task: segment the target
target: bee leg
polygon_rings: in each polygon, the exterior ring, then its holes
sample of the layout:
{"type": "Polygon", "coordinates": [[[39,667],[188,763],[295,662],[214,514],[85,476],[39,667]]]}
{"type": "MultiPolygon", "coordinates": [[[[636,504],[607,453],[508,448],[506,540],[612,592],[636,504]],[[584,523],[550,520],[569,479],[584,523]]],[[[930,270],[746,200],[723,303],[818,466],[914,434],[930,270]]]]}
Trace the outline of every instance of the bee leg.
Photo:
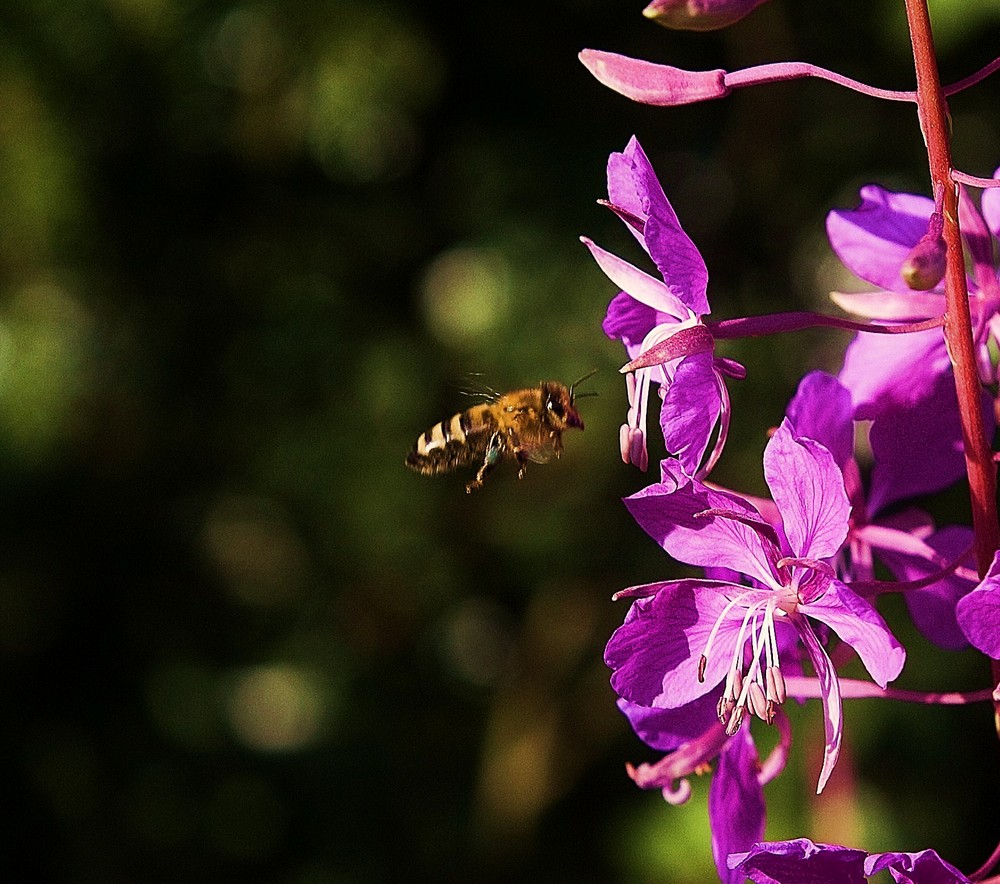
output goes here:
{"type": "Polygon", "coordinates": [[[482,487],[486,477],[502,459],[504,447],[502,437],[499,433],[494,433],[490,439],[483,462],[478,471],[474,480],[466,484],[466,494],[482,487]]]}
{"type": "Polygon", "coordinates": [[[516,457],[518,465],[518,478],[523,479],[525,472],[528,459],[519,449],[516,453],[516,457]]]}

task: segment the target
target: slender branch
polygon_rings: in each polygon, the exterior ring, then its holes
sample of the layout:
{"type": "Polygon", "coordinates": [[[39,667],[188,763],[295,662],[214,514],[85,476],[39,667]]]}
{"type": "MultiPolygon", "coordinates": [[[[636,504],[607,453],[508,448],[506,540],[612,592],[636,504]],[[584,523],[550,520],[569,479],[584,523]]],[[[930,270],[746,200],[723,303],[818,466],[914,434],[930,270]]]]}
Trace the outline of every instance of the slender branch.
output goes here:
{"type": "Polygon", "coordinates": [[[937,317],[913,323],[877,324],[852,320],[805,311],[791,311],[789,312],[706,322],[706,326],[716,340],[770,335],[823,327],[882,334],[899,334],[919,332],[942,326],[943,318],[937,317]]]}
{"type": "Polygon", "coordinates": [[[955,182],[978,188],[987,188],[1000,187],[1000,178],[983,178],[974,176],[953,168],[951,176],[955,182]]]}
{"type": "MultiPolygon", "coordinates": [[[[990,701],[992,697],[992,690],[988,689],[966,692],[930,692],[907,690],[889,687],[884,690],[874,683],[860,680],[840,678],[841,695],[846,699],[863,699],[874,698],[887,699],[931,705],[967,705],[973,703],[990,701]]],[[[805,676],[784,676],[787,695],[802,698],[821,698],[822,688],[817,678],[805,676]]]]}

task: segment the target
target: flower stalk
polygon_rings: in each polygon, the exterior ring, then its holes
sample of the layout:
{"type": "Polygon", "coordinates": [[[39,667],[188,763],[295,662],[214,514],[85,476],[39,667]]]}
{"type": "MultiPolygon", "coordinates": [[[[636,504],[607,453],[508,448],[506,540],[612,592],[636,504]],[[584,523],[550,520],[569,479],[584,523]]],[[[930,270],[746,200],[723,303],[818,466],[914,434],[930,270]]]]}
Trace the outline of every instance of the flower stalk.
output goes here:
{"type": "Polygon", "coordinates": [[[980,403],[981,386],[977,372],[958,210],[958,189],[952,178],[953,169],[949,137],[949,114],[939,75],[926,0],[904,0],[916,70],[918,116],[927,148],[931,179],[935,192],[942,192],[943,237],[946,247],[945,291],[947,304],[944,330],[953,367],[960,410],[976,543],[976,557],[981,578],[985,576],[1000,542],[996,503],[996,469],[985,430],[980,403]]]}

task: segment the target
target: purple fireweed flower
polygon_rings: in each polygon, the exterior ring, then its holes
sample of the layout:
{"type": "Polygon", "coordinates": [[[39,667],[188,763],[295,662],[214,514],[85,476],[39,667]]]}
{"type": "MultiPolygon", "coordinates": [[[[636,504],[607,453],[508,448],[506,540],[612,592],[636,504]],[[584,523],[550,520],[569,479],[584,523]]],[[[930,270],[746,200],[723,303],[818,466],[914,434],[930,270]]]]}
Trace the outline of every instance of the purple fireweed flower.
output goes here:
{"type": "Polygon", "coordinates": [[[657,383],[662,401],[659,418],[668,450],[677,456],[690,474],[707,473],[719,456],[727,434],[729,418],[729,397],[721,375],[742,377],[746,372],[735,362],[713,356],[714,342],[702,319],[710,312],[706,294],[708,274],[701,254],[682,228],[638,141],[633,137],[623,152],[611,154],[608,164],[608,206],[621,218],[657,266],[662,279],[651,276],[583,238],[602,271],[623,290],[610,302],[602,328],[610,338],[622,340],[631,361],[655,346],[666,344],[669,351],[658,363],[629,370],[626,377],[629,405],[628,420],[621,426],[620,443],[623,460],[645,469],[649,466],[646,439],[647,402],[651,385],[657,383]],[[715,448],[703,467],[702,463],[715,427],[719,427],[715,448]]]}
{"type": "Polygon", "coordinates": [[[703,31],[719,29],[734,23],[747,15],[767,0],[654,0],[642,11],[645,16],[668,28],[703,31]]]}
{"type": "MultiPolygon", "coordinates": [[[[929,580],[969,554],[973,539],[971,528],[950,525],[937,531],[930,516],[912,506],[901,512],[886,513],[888,505],[899,501],[902,492],[928,490],[940,480],[931,469],[913,461],[912,447],[919,439],[907,419],[912,413],[887,409],[870,425],[869,438],[875,461],[867,489],[862,482],[860,468],[854,456],[855,424],[851,393],[834,376],[815,370],[804,377],[786,412],[797,432],[824,445],[831,452],[844,478],[845,489],[852,506],[847,543],[837,562],[837,573],[846,583],[875,581],[874,556],[878,556],[901,581],[929,580]],[[908,453],[904,458],[896,439],[905,439],[908,453]],[[926,469],[926,481],[914,480],[914,474],[926,469]]],[[[904,595],[913,621],[926,637],[948,650],[959,650],[969,646],[955,619],[955,602],[973,588],[978,579],[974,571],[964,568],[951,570],[929,585],[909,589],[904,595]]]]}
{"type": "MultiPolygon", "coordinates": [[[[861,188],[861,203],[856,209],[831,211],[826,222],[830,245],[844,264],[857,276],[876,287],[876,291],[832,294],[834,301],[846,311],[875,320],[921,319],[944,314],[945,296],[940,281],[926,291],[913,291],[906,278],[914,251],[933,237],[940,222],[934,201],[924,196],[891,192],[874,184],[861,188]]],[[[849,349],[841,378],[851,390],[857,406],[871,410],[880,398],[914,402],[926,395],[942,373],[950,373],[950,363],[942,333],[937,329],[911,335],[884,337],[860,333],[849,349]]],[[[1000,194],[993,188],[982,193],[982,211],[978,210],[965,189],[960,190],[959,217],[970,260],[968,287],[980,376],[985,384],[996,384],[997,376],[989,355],[989,345],[1000,343],[1000,279],[996,262],[996,240],[1000,239],[1000,194]]]]}
{"type": "Polygon", "coordinates": [[[962,598],[957,604],[957,617],[960,628],[970,643],[979,650],[993,659],[1000,660],[1000,551],[995,556],[987,575],[976,589],[962,598]]]}
{"type": "Polygon", "coordinates": [[[895,852],[876,854],[838,845],[816,844],[806,838],[781,842],[759,843],[747,852],[730,854],[729,867],[760,884],[864,884],[866,878],[887,869],[898,884],[969,884],[969,879],[930,849],[915,853],[895,852]]]}
{"type": "Polygon", "coordinates": [[[624,500],[639,524],[676,560],[705,568],[725,568],[746,576],[752,585],[712,579],[682,579],[633,588],[622,593],[636,598],[622,626],[610,637],[605,656],[616,692],[631,703],[668,709],[684,706],[707,693],[721,691],[717,711],[731,734],[739,728],[747,710],[769,721],[785,697],[778,629],[791,629],[802,643],[822,688],[827,748],[817,790],[821,791],[836,763],[842,734],[842,706],[837,675],[817,632],[817,623],[829,628],[856,651],[876,683],[883,687],[900,673],[906,654],[873,606],[836,578],[829,562],[841,549],[848,535],[850,505],[841,474],[832,454],[818,442],[798,435],[786,418],[769,441],[764,456],[764,472],[780,522],[778,531],[750,503],[734,494],[712,489],[687,475],[676,459],[662,462],[662,481],[624,500]]]}

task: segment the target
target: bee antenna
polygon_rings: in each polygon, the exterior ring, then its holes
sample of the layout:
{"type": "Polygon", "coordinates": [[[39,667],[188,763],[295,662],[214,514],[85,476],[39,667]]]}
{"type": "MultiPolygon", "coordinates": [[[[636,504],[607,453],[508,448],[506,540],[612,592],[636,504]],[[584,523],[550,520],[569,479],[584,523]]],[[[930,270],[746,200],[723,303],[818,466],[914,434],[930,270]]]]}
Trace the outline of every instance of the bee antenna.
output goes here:
{"type": "MultiPolygon", "coordinates": [[[[570,400],[574,401],[576,395],[575,392],[576,387],[589,378],[596,374],[597,370],[596,368],[587,373],[571,384],[569,389],[570,395],[570,400]]],[[[598,392],[594,391],[579,395],[583,396],[596,396],[598,392]]]]}

